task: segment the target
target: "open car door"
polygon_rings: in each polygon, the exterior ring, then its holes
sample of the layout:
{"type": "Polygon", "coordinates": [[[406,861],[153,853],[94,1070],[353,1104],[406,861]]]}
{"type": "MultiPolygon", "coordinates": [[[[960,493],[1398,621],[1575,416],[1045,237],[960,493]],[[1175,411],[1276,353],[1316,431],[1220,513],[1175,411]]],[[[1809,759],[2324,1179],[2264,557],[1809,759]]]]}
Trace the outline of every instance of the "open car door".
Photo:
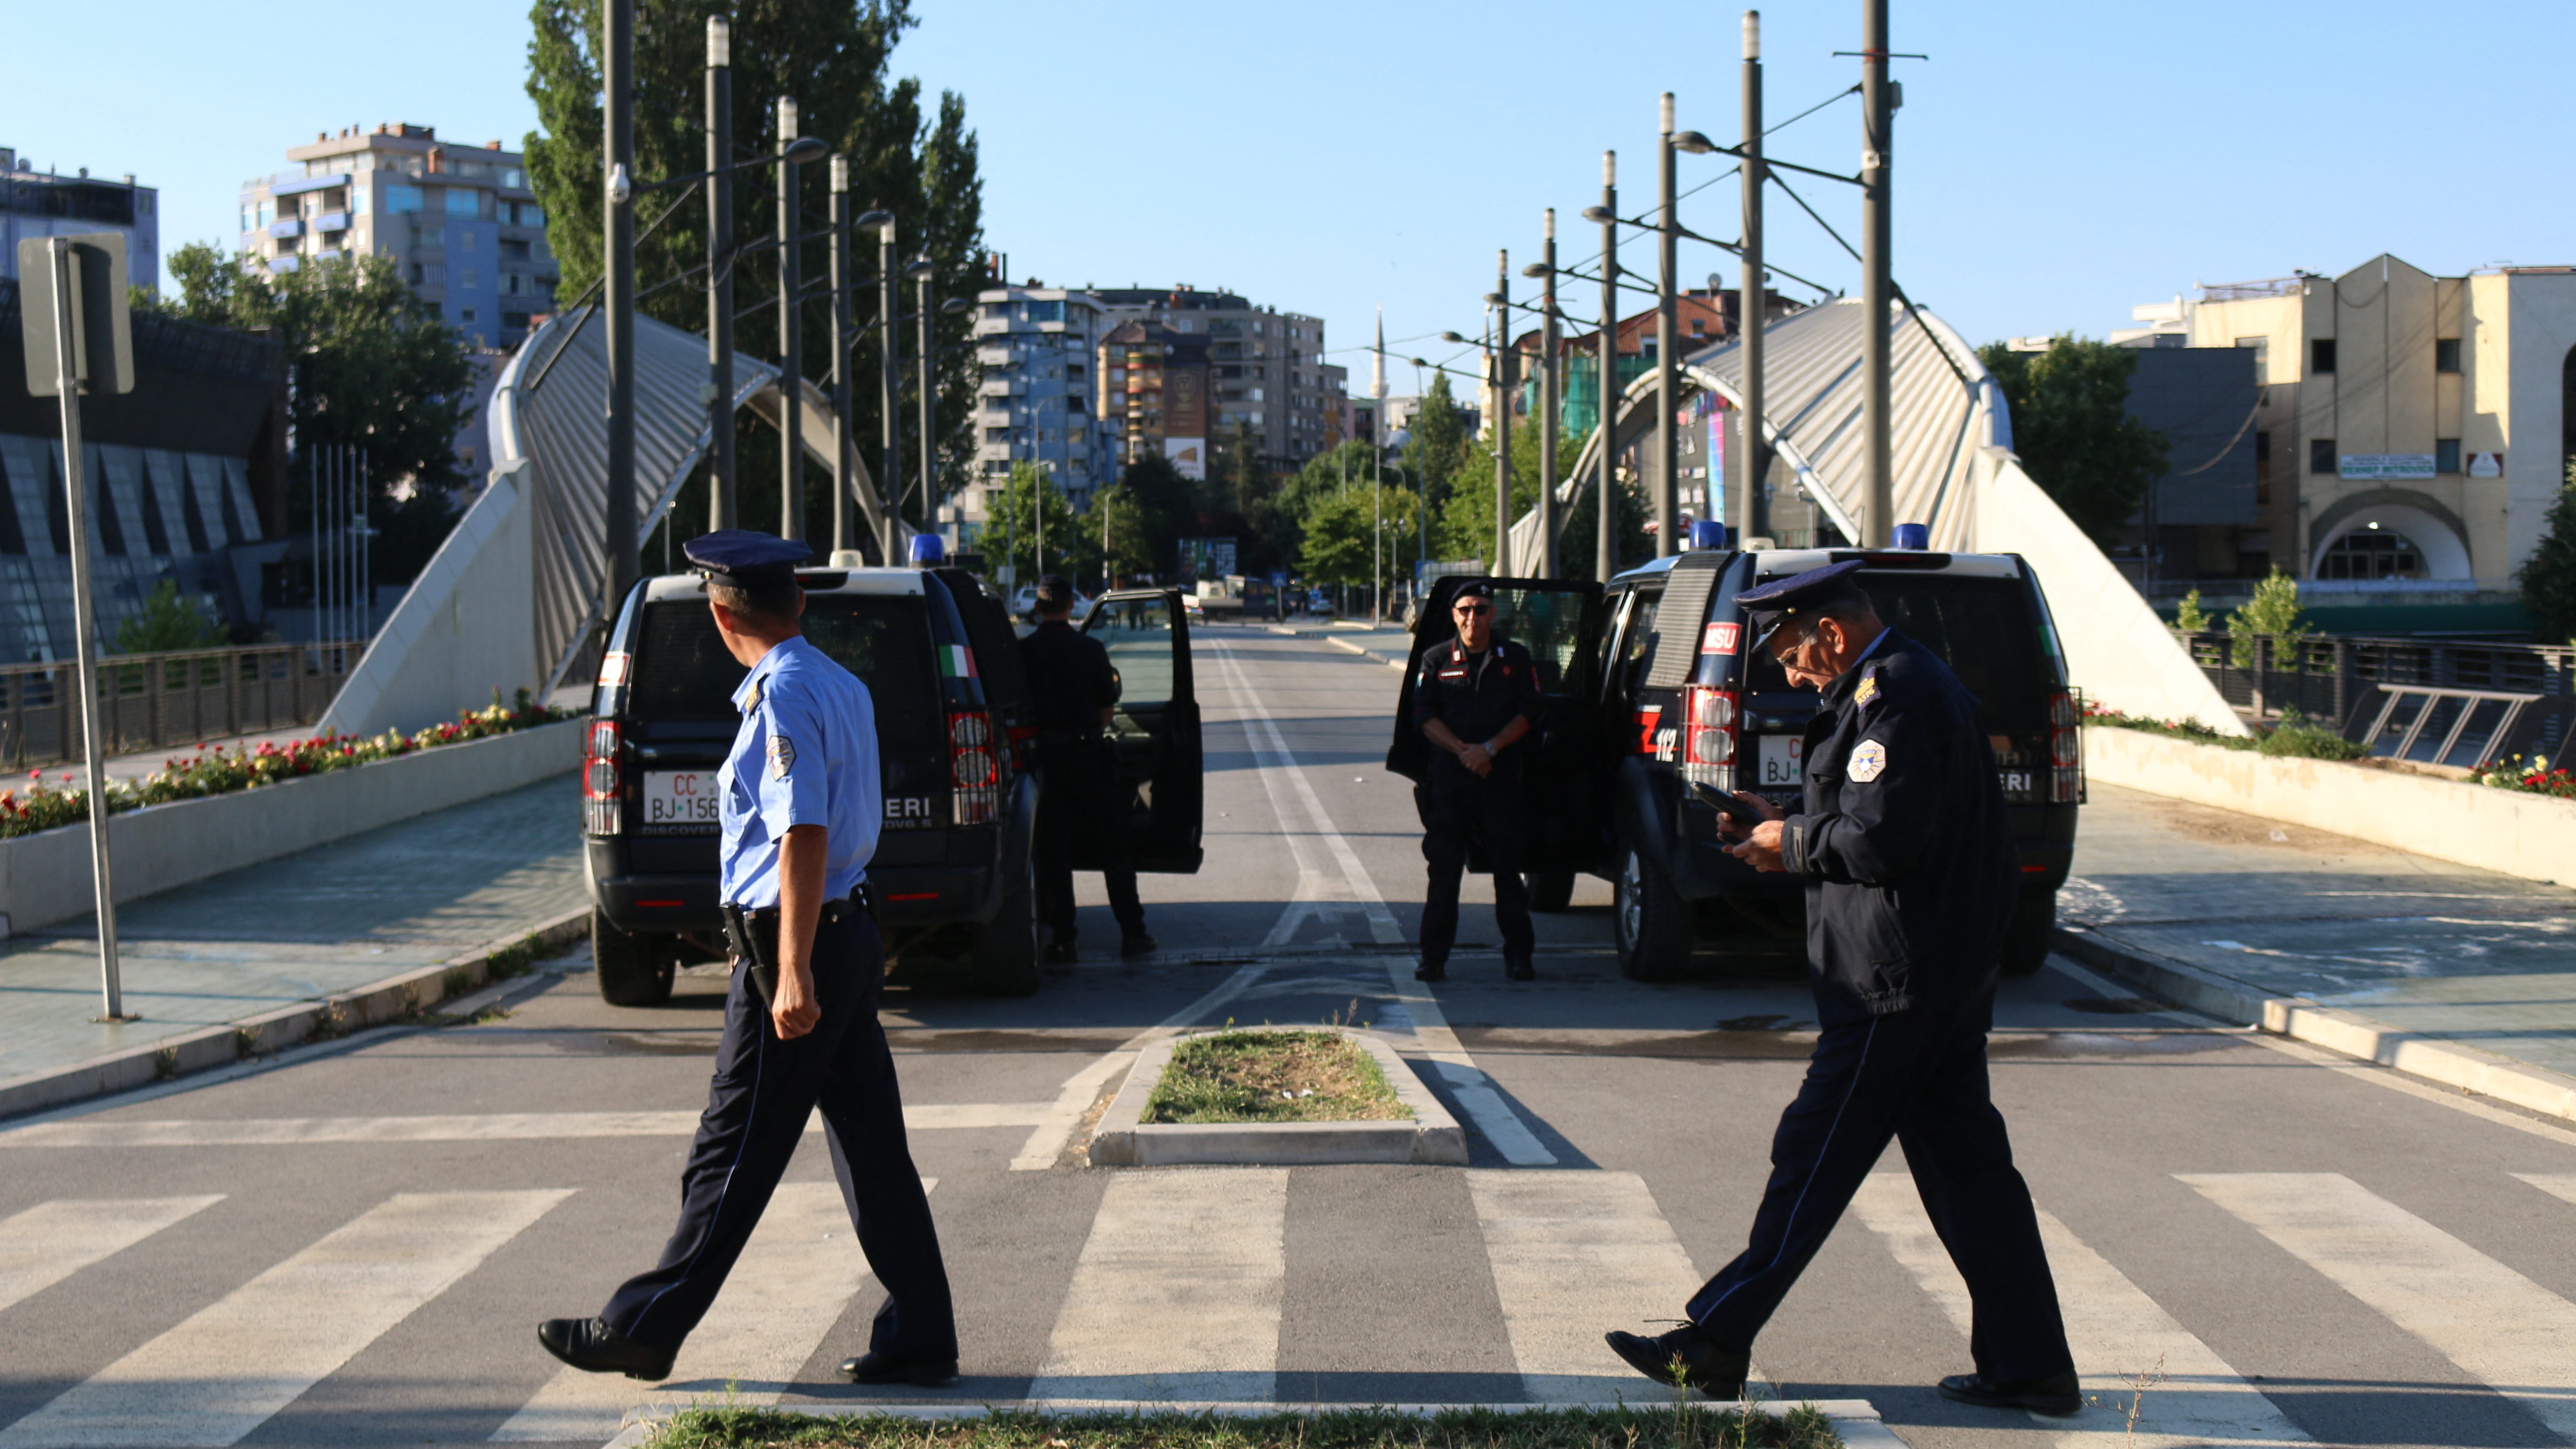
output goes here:
{"type": "MultiPolygon", "coordinates": [[[[1114,591],[1098,597],[1082,625],[1084,633],[1103,642],[1121,683],[1121,696],[1108,733],[1118,770],[1127,843],[1132,864],[1140,872],[1195,874],[1202,861],[1203,789],[1201,723],[1196,699],[1186,611],[1179,589],[1114,591]]],[[[1072,862],[1076,869],[1101,869],[1078,841],[1072,862]]]]}
{"type": "Polygon", "coordinates": [[[1411,719],[1422,652],[1450,644],[1456,632],[1450,605],[1459,587],[1481,580],[1495,590],[1495,634],[1527,648],[1536,665],[1544,705],[1535,736],[1515,748],[1531,751],[1524,764],[1524,820],[1531,834],[1525,846],[1526,869],[1532,873],[1589,870],[1600,854],[1599,837],[1606,819],[1591,764],[1601,739],[1597,681],[1590,677],[1603,609],[1602,587],[1589,581],[1446,576],[1435,580],[1418,619],[1410,646],[1411,665],[1403,675],[1386,767],[1418,783],[1428,775],[1433,748],[1411,719]]]}

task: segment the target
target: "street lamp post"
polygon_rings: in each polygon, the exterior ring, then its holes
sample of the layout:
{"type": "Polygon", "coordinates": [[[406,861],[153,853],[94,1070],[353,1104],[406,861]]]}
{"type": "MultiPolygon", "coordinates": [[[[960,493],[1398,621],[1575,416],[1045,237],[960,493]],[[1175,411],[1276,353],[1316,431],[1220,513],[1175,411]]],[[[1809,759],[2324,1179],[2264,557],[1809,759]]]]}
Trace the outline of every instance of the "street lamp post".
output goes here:
{"type": "Polygon", "coordinates": [[[1860,522],[1864,537],[1853,542],[1863,547],[1885,547],[1891,543],[1893,525],[1891,411],[1892,331],[1887,314],[1891,300],[1890,222],[1893,109],[1888,78],[1889,0],[1864,0],[1863,79],[1864,144],[1861,175],[1862,190],[1864,375],[1863,404],[1868,486],[1866,510],[1860,522]]]}
{"type": "Polygon", "coordinates": [[[1507,249],[1497,249],[1497,292],[1492,305],[1495,329],[1496,422],[1495,542],[1491,568],[1496,575],[1509,573],[1510,485],[1512,470],[1510,419],[1514,404],[1516,347],[1512,344],[1507,249]]]}
{"type": "Polygon", "coordinates": [[[829,376],[834,410],[834,448],[831,517],[831,548],[836,553],[849,549],[850,473],[853,445],[850,426],[851,392],[849,384],[850,278],[851,223],[847,157],[836,154],[830,158],[829,284],[832,291],[833,345],[829,376]]]}
{"type": "Polygon", "coordinates": [[[606,0],[606,32],[602,67],[606,191],[603,220],[606,265],[602,284],[607,375],[606,474],[603,513],[603,611],[613,615],[640,574],[638,525],[634,483],[634,345],[633,88],[633,18],[631,0],[606,0]]]}
{"type": "Polygon", "coordinates": [[[879,348],[881,443],[879,493],[881,504],[880,562],[890,567],[897,561],[901,527],[901,506],[904,495],[899,446],[900,376],[896,250],[897,246],[896,223],[889,211],[879,227],[879,291],[877,324],[879,348]]]}
{"type": "Polygon", "coordinates": [[[721,15],[707,19],[707,114],[709,329],[710,386],[708,400],[710,505],[708,526],[711,531],[735,527],[737,470],[735,430],[733,420],[734,297],[732,271],[734,236],[729,22],[721,15]]]}
{"type": "Polygon", "coordinates": [[[800,231],[800,166],[786,154],[798,134],[798,107],[793,97],[780,97],[775,104],[779,161],[777,169],[777,219],[779,324],[782,457],[780,538],[800,542],[807,537],[801,479],[802,369],[800,231]]]}
{"type": "Polygon", "coordinates": [[[1677,197],[1674,94],[1662,93],[1659,113],[1657,253],[1658,269],[1656,378],[1656,507],[1658,522],[1656,557],[1668,556],[1679,549],[1679,426],[1676,415],[1678,399],[1678,310],[1677,251],[1679,236],[1677,197]]]}
{"type": "Polygon", "coordinates": [[[1594,579],[1605,584],[1616,572],[1615,419],[1618,391],[1616,377],[1616,341],[1618,310],[1616,151],[1604,150],[1603,165],[1600,329],[1596,332],[1599,394],[1594,579]]]}
{"type": "Polygon", "coordinates": [[[1763,76],[1760,55],[1759,10],[1748,10],[1743,15],[1742,110],[1742,280],[1739,294],[1742,376],[1741,432],[1736,471],[1739,493],[1736,509],[1740,542],[1769,534],[1766,488],[1768,469],[1764,432],[1767,279],[1763,259],[1763,76]]]}
{"type": "Polygon", "coordinates": [[[1559,410],[1559,349],[1561,332],[1556,295],[1556,229],[1554,208],[1546,208],[1543,219],[1542,275],[1543,285],[1540,360],[1540,489],[1538,516],[1540,549],[1537,576],[1543,579],[1557,578],[1557,509],[1559,410]]]}
{"type": "Polygon", "coordinates": [[[918,391],[920,479],[922,490],[921,514],[924,525],[935,532],[937,499],[934,490],[936,473],[935,454],[935,420],[936,358],[934,354],[933,321],[930,292],[935,270],[931,262],[924,256],[905,270],[917,282],[918,342],[918,391]]]}

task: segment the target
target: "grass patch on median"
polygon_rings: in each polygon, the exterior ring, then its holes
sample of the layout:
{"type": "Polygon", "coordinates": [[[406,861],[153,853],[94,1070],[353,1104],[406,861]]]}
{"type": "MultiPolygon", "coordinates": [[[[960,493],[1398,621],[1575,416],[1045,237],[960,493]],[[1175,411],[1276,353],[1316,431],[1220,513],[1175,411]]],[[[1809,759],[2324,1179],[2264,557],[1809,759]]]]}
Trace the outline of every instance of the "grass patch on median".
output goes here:
{"type": "Polygon", "coordinates": [[[1368,1051],[1337,1033],[1322,1031],[1228,1031],[1178,1042],[1164,1074],[1149,1097],[1141,1119],[1144,1123],[1215,1124],[1407,1120],[1413,1117],[1368,1051]]]}
{"type": "MultiPolygon", "coordinates": [[[[1059,1416],[1030,1413],[931,1421],[893,1416],[820,1417],[764,1408],[701,1408],[682,1411],[650,1440],[653,1449],[978,1449],[1836,1449],[1842,1442],[1824,1413],[1808,1406],[1746,1416],[1733,1407],[1708,1403],[1680,1409],[1641,1407],[1617,1411],[1543,1409],[1520,1412],[1468,1408],[1419,1417],[1376,1408],[1248,1417],[1184,1414],[1059,1416]]],[[[1639,1394],[1650,1399],[1659,1391],[1641,1380],[1639,1394]]]]}

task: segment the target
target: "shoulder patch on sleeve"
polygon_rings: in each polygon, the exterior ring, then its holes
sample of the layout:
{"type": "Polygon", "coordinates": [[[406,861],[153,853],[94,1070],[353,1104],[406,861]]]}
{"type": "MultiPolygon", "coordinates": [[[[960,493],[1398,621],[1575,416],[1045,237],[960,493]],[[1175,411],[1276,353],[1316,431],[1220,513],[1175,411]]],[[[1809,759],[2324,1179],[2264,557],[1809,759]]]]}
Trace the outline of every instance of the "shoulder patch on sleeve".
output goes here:
{"type": "Polygon", "coordinates": [[[767,741],[767,752],[770,770],[773,778],[783,780],[787,778],[794,767],[796,752],[791,739],[787,735],[773,733],[767,741]]]}
{"type": "Polygon", "coordinates": [[[1864,740],[1854,748],[1849,758],[1846,773],[1851,780],[1860,783],[1869,783],[1880,777],[1887,765],[1887,752],[1884,744],[1876,740],[1864,740]]]}

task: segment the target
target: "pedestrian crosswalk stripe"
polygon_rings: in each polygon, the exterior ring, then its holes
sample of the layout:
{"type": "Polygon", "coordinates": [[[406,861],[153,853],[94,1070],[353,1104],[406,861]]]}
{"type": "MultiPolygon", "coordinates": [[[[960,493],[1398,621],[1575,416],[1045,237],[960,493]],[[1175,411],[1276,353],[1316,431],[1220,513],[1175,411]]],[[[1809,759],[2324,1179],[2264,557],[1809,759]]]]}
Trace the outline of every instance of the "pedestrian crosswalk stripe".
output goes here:
{"type": "Polygon", "coordinates": [[[1284,1233],[1288,1170],[1275,1167],[1139,1171],[1109,1181],[1059,1310],[1042,1369],[1027,1393],[1033,1399],[1255,1402],[1274,1398],[1285,1272],[1284,1233]]]}
{"type": "Polygon", "coordinates": [[[2252,1173],[2244,1174],[2177,1174],[2178,1178],[2392,1321],[2526,1409],[2561,1437],[2576,1437],[2576,1305],[2345,1177],[2335,1173],[2252,1173]]]}
{"type": "MultiPolygon", "coordinates": [[[[2093,1402],[2076,1418],[2033,1417],[2058,1430],[2060,1446],[2103,1444],[2144,1449],[2186,1445],[2304,1445],[2313,1441],[2223,1359],[2050,1213],[2038,1209],[2038,1222],[2084,1392],[2093,1402]],[[2159,1372],[2165,1377],[2138,1404],[2140,1433],[2128,1435],[2124,1413],[2141,1380],[2159,1372]]],[[[1966,1286],[1928,1218],[1910,1175],[1873,1172],[1854,1199],[1853,1210],[1941,1309],[1964,1339],[1973,1331],[1973,1306],[1966,1286]]]]}
{"type": "Polygon", "coordinates": [[[2576,1174],[2550,1174],[2514,1173],[2513,1176],[2526,1183],[2572,1204],[2576,1204],[2576,1174]]]}
{"type": "Polygon", "coordinates": [[[602,1441],[639,1416],[663,1417],[692,1400],[717,1400],[748,1406],[775,1403],[842,1316],[850,1301],[870,1279],[836,1181],[784,1183],[778,1187],[714,1303],[675,1359],[673,1375],[648,1391],[620,1375],[588,1373],[566,1366],[491,1436],[492,1442],[602,1441]]]}
{"type": "MultiPolygon", "coordinates": [[[[372,1117],[175,1120],[80,1119],[42,1123],[0,1132],[0,1148],[128,1148],[567,1139],[690,1135],[698,1128],[699,1111],[617,1111],[372,1117]]],[[[960,1129],[1029,1126],[1046,1121],[1054,1103],[907,1104],[904,1114],[908,1130],[960,1129]]],[[[821,1131],[820,1115],[808,1119],[807,1132],[821,1131]]]]}
{"type": "Polygon", "coordinates": [[[1661,1402],[1671,1394],[1624,1368],[1601,1340],[1609,1328],[1633,1329],[1678,1313],[1702,1280],[1641,1176],[1611,1171],[1544,1172],[1475,1169],[1466,1174],[1525,1398],[1550,1403],[1661,1402]]]}
{"type": "Polygon", "coordinates": [[[145,1444],[167,1449],[223,1449],[241,1439],[457,1280],[568,1195],[568,1189],[400,1194],[362,1214],[0,1431],[0,1449],[78,1449],[145,1444]]]}
{"type": "Polygon", "coordinates": [[[167,1198],[51,1201],[0,1220],[0,1309],[5,1309],[223,1199],[221,1194],[167,1198]]]}

